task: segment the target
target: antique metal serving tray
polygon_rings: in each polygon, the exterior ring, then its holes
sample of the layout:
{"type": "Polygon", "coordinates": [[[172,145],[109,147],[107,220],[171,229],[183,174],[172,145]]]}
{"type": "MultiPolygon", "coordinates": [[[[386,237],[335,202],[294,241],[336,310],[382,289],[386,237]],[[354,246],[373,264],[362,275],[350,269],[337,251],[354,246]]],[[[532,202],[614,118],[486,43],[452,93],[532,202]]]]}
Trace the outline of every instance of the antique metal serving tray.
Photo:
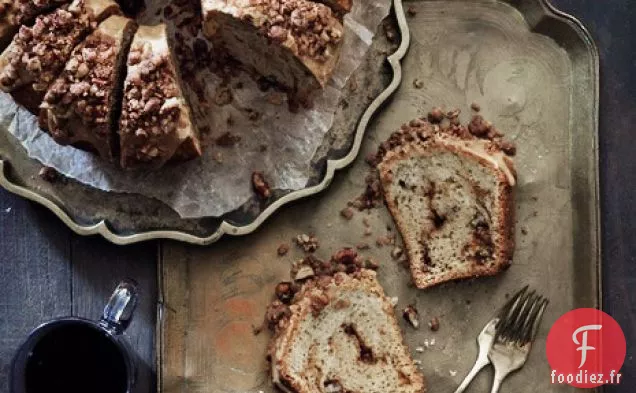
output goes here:
{"type": "MultiPolygon", "coordinates": [[[[253,232],[271,215],[282,206],[300,198],[315,194],[327,188],[332,180],[335,171],[349,165],[358,153],[360,142],[371,117],[395,90],[401,81],[399,62],[408,47],[408,34],[398,34],[400,28],[397,18],[390,16],[378,30],[366,57],[350,79],[336,112],[334,123],[315,155],[307,174],[310,180],[305,188],[297,191],[273,190],[273,196],[266,202],[260,202],[256,196],[236,210],[219,217],[209,217],[198,219],[184,219],[166,205],[157,200],[140,195],[106,192],[92,188],[72,180],[50,183],[39,178],[40,163],[28,157],[26,152],[6,129],[11,119],[0,119],[0,185],[12,192],[39,203],[51,210],[73,230],[80,235],[100,234],[115,244],[127,244],[153,239],[173,239],[196,244],[209,244],[215,242],[225,234],[242,235],[253,232]]],[[[402,17],[400,24],[403,28],[405,23],[402,17]]]]}
{"type": "MultiPolygon", "coordinates": [[[[397,311],[411,303],[418,308],[422,327],[416,331],[399,317],[405,340],[421,367],[431,393],[453,392],[476,359],[476,336],[509,295],[528,284],[551,299],[527,365],[504,382],[502,392],[534,393],[573,392],[573,387],[552,385],[544,346],[549,327],[564,313],[577,307],[600,307],[600,255],[597,150],[598,82],[598,53],[588,33],[574,18],[559,12],[544,0],[482,0],[432,1],[405,2],[411,44],[402,64],[402,83],[389,104],[369,126],[361,143],[359,156],[348,169],[338,173],[328,191],[284,209],[263,229],[249,236],[231,239],[207,248],[195,248],[173,242],[163,244],[159,273],[160,301],[157,342],[159,390],[164,393],[241,392],[273,392],[265,356],[269,334],[265,331],[255,336],[252,328],[259,325],[277,282],[289,279],[290,264],[305,255],[292,241],[300,233],[314,233],[320,241],[315,256],[325,259],[342,247],[369,244],[358,252],[379,262],[378,277],[388,295],[398,297],[397,311]],[[517,143],[516,246],[512,268],[496,277],[447,284],[427,290],[416,290],[410,283],[409,272],[391,256],[392,246],[377,247],[375,238],[396,232],[391,218],[384,206],[356,214],[348,221],[338,212],[363,191],[369,167],[363,159],[404,122],[425,114],[434,104],[461,108],[463,122],[469,119],[471,102],[480,103],[482,114],[517,143]],[[440,320],[439,332],[430,332],[426,323],[435,316],[440,320]],[[286,256],[277,256],[277,248],[282,242],[292,247],[286,256]]],[[[468,392],[489,392],[493,372],[484,372],[472,384],[468,392]]]]}

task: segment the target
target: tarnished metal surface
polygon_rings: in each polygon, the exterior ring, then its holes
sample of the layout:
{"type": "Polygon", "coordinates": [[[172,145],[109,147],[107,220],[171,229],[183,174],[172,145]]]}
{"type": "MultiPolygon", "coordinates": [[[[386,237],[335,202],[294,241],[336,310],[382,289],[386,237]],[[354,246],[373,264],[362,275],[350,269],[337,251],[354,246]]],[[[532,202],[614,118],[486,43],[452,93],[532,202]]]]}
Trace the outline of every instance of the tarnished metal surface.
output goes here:
{"type": "MultiPolygon", "coordinates": [[[[269,333],[253,334],[252,327],[260,324],[276,283],[289,278],[289,264],[304,255],[290,240],[300,233],[315,233],[320,240],[317,256],[327,258],[340,247],[369,243],[371,248],[359,252],[380,262],[379,278],[389,296],[398,296],[398,312],[410,303],[419,309],[421,326],[417,331],[401,320],[404,337],[428,382],[430,392],[453,392],[477,357],[476,336],[509,294],[528,284],[551,299],[530,358],[523,369],[506,379],[502,392],[574,392],[574,387],[551,385],[544,344],[549,328],[559,316],[574,308],[600,306],[600,256],[597,165],[598,61],[596,49],[585,30],[574,19],[556,12],[542,0],[519,0],[508,3],[496,1],[410,1],[411,48],[403,63],[403,83],[387,107],[370,126],[361,145],[360,155],[349,169],[338,174],[328,190],[313,199],[294,204],[277,214],[266,227],[251,236],[231,239],[208,248],[196,248],[174,243],[164,245],[160,280],[162,303],[158,342],[159,387],[163,393],[234,392],[272,392],[264,356],[269,333]],[[496,277],[447,284],[424,291],[413,288],[407,270],[390,257],[392,246],[376,247],[375,238],[396,231],[385,207],[358,213],[349,221],[339,216],[340,209],[362,192],[368,169],[363,158],[403,122],[426,113],[433,104],[461,108],[466,122],[473,100],[481,105],[483,115],[517,143],[516,246],[512,268],[496,277]],[[284,241],[293,249],[284,257],[277,256],[276,247],[284,241]],[[426,325],[434,317],[439,318],[440,328],[434,333],[426,325]],[[366,220],[373,235],[364,236],[366,220]]],[[[492,371],[481,373],[466,392],[489,392],[492,371]]]]}

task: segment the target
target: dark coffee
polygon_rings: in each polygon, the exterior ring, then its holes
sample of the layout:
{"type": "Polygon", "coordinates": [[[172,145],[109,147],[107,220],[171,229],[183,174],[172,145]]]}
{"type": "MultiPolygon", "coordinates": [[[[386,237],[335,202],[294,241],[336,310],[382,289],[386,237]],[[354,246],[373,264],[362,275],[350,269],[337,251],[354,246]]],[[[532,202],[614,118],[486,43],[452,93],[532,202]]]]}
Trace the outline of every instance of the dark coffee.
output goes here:
{"type": "Polygon", "coordinates": [[[48,393],[53,392],[76,393],[125,393],[127,389],[127,383],[128,377],[125,359],[118,347],[106,333],[93,326],[81,324],[69,324],[56,327],[46,333],[38,341],[28,356],[25,372],[26,393],[48,393]]]}

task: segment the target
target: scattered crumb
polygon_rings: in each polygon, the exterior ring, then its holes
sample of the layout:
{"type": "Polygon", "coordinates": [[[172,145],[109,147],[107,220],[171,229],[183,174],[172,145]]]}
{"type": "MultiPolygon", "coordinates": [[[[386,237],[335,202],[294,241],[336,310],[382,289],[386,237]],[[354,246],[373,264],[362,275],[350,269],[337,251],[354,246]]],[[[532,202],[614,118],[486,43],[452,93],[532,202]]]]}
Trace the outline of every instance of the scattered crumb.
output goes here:
{"type": "Polygon", "coordinates": [[[280,244],[277,250],[277,254],[280,256],[283,256],[287,254],[289,250],[289,245],[285,243],[281,244],[280,244]]]}
{"type": "Polygon", "coordinates": [[[10,207],[8,207],[4,210],[6,214],[9,214],[12,210],[12,208],[10,207]]]}
{"type": "Polygon", "coordinates": [[[274,105],[281,105],[283,102],[283,97],[284,97],[283,93],[275,92],[271,92],[273,93],[268,94],[267,99],[268,102],[274,105]]]}
{"type": "Polygon", "coordinates": [[[364,217],[362,220],[363,225],[368,228],[369,226],[370,228],[370,223],[368,219],[369,218],[364,217]]]}
{"type": "Polygon", "coordinates": [[[259,145],[259,152],[263,152],[267,151],[268,147],[266,146],[268,145],[263,144],[259,145]]]}
{"type": "Polygon", "coordinates": [[[404,319],[412,325],[415,329],[419,328],[418,312],[414,305],[409,304],[405,309],[404,309],[402,314],[404,319]]]}
{"type": "Polygon", "coordinates": [[[367,243],[358,243],[356,246],[357,249],[360,250],[366,250],[370,248],[370,245],[367,243]]]}
{"type": "Polygon", "coordinates": [[[398,34],[390,18],[387,18],[383,24],[383,26],[384,32],[387,39],[392,42],[396,42],[397,38],[398,38],[398,34]]]}
{"type": "Polygon", "coordinates": [[[418,359],[414,359],[413,361],[415,365],[419,365],[422,364],[422,361],[418,359]]]}
{"type": "Polygon", "coordinates": [[[416,9],[412,6],[409,6],[407,10],[407,15],[411,17],[415,16],[417,13],[416,9]]]}
{"type": "Polygon", "coordinates": [[[401,257],[403,253],[403,249],[400,247],[394,247],[392,251],[391,252],[391,257],[396,260],[400,258],[401,257]]]}
{"type": "Polygon", "coordinates": [[[314,276],[315,272],[311,266],[307,265],[302,265],[295,274],[294,279],[294,280],[298,281],[306,279],[314,276]]]}
{"type": "Polygon", "coordinates": [[[350,88],[351,92],[355,92],[358,88],[358,84],[356,78],[354,77],[353,76],[350,80],[350,88]]]}
{"type": "Polygon", "coordinates": [[[365,162],[370,166],[374,168],[376,167],[378,163],[378,159],[377,154],[376,152],[369,152],[365,157],[365,162]]]}
{"type": "Polygon", "coordinates": [[[347,207],[340,211],[340,215],[346,219],[349,220],[351,220],[354,214],[353,208],[347,207]]]}
{"type": "Polygon", "coordinates": [[[441,122],[444,118],[444,113],[441,108],[437,107],[434,107],[428,114],[428,118],[429,122],[433,124],[437,124],[441,122]]]}
{"type": "Polygon", "coordinates": [[[233,98],[231,90],[227,87],[220,87],[216,89],[214,100],[216,105],[221,106],[227,105],[228,104],[232,102],[233,98]]]}
{"type": "Polygon", "coordinates": [[[424,87],[424,82],[421,80],[416,78],[416,79],[413,80],[413,87],[417,89],[420,89],[424,87]]]}
{"type": "Polygon", "coordinates": [[[256,121],[260,119],[261,115],[261,113],[252,109],[247,108],[248,115],[248,119],[251,121],[256,121]]]}
{"type": "Polygon", "coordinates": [[[364,267],[368,269],[375,270],[379,269],[379,263],[372,258],[368,257],[364,262],[364,267]]]}
{"type": "Polygon", "coordinates": [[[372,235],[372,231],[371,228],[365,228],[364,232],[364,236],[368,236],[372,235]]]}
{"type": "Polygon", "coordinates": [[[423,343],[424,347],[427,349],[435,345],[436,341],[434,338],[432,339],[425,339],[423,343]]]}
{"type": "Polygon", "coordinates": [[[457,371],[453,370],[449,370],[449,373],[451,377],[455,377],[457,375],[457,371]]]}
{"type": "Polygon", "coordinates": [[[313,235],[301,234],[296,237],[296,241],[297,245],[305,251],[311,253],[315,251],[319,248],[319,242],[317,237],[313,235]]]}
{"type": "Polygon", "coordinates": [[[217,138],[215,140],[216,145],[217,145],[221,147],[230,147],[236,145],[241,139],[241,137],[237,135],[233,135],[232,133],[228,131],[223,134],[217,138]]]}
{"type": "Polygon", "coordinates": [[[398,299],[399,301],[398,297],[391,297],[390,299],[391,303],[394,307],[398,304],[398,299]]]}
{"type": "Polygon", "coordinates": [[[419,346],[415,348],[415,351],[419,353],[423,353],[424,352],[424,348],[421,346],[419,346]]]}
{"type": "Polygon", "coordinates": [[[252,182],[253,188],[259,198],[263,200],[267,199],[271,196],[271,192],[268,184],[262,172],[256,171],[252,173],[252,182]]]}
{"type": "Polygon", "coordinates": [[[263,329],[263,325],[257,326],[252,325],[252,331],[255,336],[260,334],[261,333],[263,329]]]}
{"type": "Polygon", "coordinates": [[[45,181],[50,182],[48,183],[53,183],[57,181],[59,177],[59,174],[57,170],[51,167],[46,166],[41,168],[39,172],[39,177],[45,181]]]}
{"type": "Polygon", "coordinates": [[[391,243],[391,238],[387,235],[383,236],[379,236],[376,240],[376,245],[380,248],[386,245],[392,244],[391,243]]]}
{"type": "Polygon", "coordinates": [[[478,103],[474,102],[471,105],[471,109],[475,111],[475,112],[479,112],[481,109],[480,105],[478,103]]]}
{"type": "Polygon", "coordinates": [[[532,199],[530,200],[537,201],[538,201],[538,197],[534,196],[530,198],[532,199]]]}
{"type": "Polygon", "coordinates": [[[522,235],[527,235],[528,232],[526,228],[521,228],[521,231],[522,235]]]}
{"type": "Polygon", "coordinates": [[[431,331],[438,331],[440,326],[439,319],[438,317],[433,317],[429,322],[428,324],[431,331]]]}

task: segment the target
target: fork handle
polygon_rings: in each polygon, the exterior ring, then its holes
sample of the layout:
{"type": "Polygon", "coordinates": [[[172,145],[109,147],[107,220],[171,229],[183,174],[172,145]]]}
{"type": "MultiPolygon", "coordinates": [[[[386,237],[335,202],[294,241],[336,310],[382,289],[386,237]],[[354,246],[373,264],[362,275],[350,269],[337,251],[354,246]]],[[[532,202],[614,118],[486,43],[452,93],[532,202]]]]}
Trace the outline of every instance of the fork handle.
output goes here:
{"type": "Polygon", "coordinates": [[[497,369],[495,365],[495,370],[493,383],[491,391],[491,393],[498,393],[498,392],[503,381],[505,379],[509,372],[501,372],[503,371],[497,369]]]}
{"type": "Polygon", "coordinates": [[[489,364],[490,362],[487,357],[479,357],[471,370],[468,374],[454,393],[461,393],[465,390],[482,368],[489,364]]]}

